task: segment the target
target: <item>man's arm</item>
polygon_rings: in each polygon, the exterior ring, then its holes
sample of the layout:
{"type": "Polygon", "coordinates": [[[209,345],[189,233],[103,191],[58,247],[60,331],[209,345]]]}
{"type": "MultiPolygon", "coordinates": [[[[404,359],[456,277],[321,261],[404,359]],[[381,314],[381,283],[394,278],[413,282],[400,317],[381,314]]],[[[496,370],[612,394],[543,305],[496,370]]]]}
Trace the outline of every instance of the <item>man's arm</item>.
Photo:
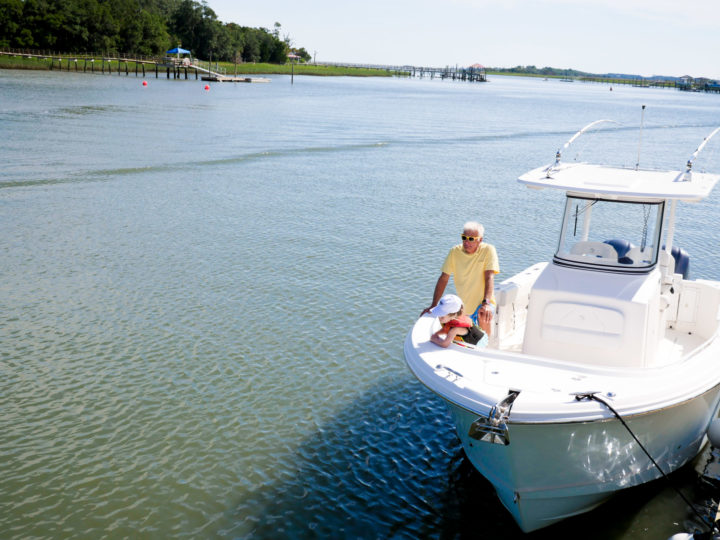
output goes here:
{"type": "Polygon", "coordinates": [[[450,275],[443,272],[438,279],[435,288],[433,296],[432,304],[426,308],[422,311],[421,316],[430,311],[434,307],[436,306],[443,294],[449,281],[450,275]]]}
{"type": "Polygon", "coordinates": [[[490,305],[490,301],[492,300],[494,293],[494,278],[495,272],[492,270],[487,270],[484,272],[485,288],[483,302],[483,304],[478,312],[478,324],[489,336],[490,334],[493,311],[490,305]]]}
{"type": "Polygon", "coordinates": [[[484,300],[489,303],[492,299],[494,295],[494,280],[495,272],[492,270],[486,270],[484,273],[485,284],[484,295],[484,300]]]}

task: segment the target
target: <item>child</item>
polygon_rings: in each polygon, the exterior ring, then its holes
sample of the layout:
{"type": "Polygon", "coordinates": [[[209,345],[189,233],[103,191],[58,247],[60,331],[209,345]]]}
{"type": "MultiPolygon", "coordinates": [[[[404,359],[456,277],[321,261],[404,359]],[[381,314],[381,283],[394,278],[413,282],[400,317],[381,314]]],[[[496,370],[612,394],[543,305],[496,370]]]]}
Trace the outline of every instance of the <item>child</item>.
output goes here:
{"type": "Polygon", "coordinates": [[[463,314],[463,305],[461,299],[455,295],[449,294],[442,297],[436,306],[430,310],[430,314],[439,318],[442,328],[436,332],[431,337],[431,341],[440,346],[446,348],[454,341],[482,347],[486,346],[488,340],[487,336],[483,330],[476,326],[469,317],[463,314]],[[445,334],[445,338],[440,337],[441,334],[445,334]]]}

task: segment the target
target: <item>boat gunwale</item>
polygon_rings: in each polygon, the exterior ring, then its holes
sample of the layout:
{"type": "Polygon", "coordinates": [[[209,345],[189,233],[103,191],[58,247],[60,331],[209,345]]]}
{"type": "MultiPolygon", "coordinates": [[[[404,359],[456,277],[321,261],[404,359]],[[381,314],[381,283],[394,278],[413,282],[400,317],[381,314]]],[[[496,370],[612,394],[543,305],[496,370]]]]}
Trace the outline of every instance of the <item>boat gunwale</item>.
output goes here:
{"type": "MultiPolygon", "coordinates": [[[[610,416],[601,418],[584,420],[550,421],[516,421],[512,419],[512,412],[504,423],[508,426],[530,426],[573,425],[616,422],[618,419],[609,410],[610,416]]],[[[633,419],[670,410],[676,407],[684,405],[700,397],[717,390],[720,385],[720,380],[716,385],[694,396],[667,406],[659,408],[627,415],[621,415],[624,421],[632,421],[633,419]]],[[[473,414],[481,414],[434,391],[423,382],[422,380],[418,379],[422,384],[448,404],[456,407],[466,412],[473,414]]]]}
{"type": "MultiPolygon", "coordinates": [[[[642,379],[642,383],[648,384],[648,374],[668,380],[675,373],[679,376],[685,371],[688,363],[696,359],[700,352],[714,344],[720,345],[720,326],[711,336],[687,353],[678,361],[668,365],[643,368],[613,367],[613,368],[562,361],[510,351],[486,348],[482,349],[464,347],[456,349],[453,354],[478,356],[487,361],[507,361],[519,365],[531,363],[542,368],[560,369],[569,373],[585,374],[593,374],[606,377],[610,376],[625,379],[642,379]]],[[[406,363],[415,376],[424,386],[444,400],[474,414],[487,416],[495,403],[490,399],[480,403],[466,392],[466,404],[450,396],[463,397],[462,390],[455,387],[453,392],[441,393],[440,384],[434,387],[423,379],[411,360],[408,349],[416,356],[417,360],[435,373],[439,367],[447,370],[448,366],[439,365],[434,368],[427,362],[417,350],[413,341],[413,332],[423,316],[413,326],[405,341],[404,351],[406,363]],[[469,402],[473,402],[479,407],[473,408],[469,402]]],[[[720,380],[711,386],[700,384],[708,377],[703,377],[694,386],[677,393],[674,397],[645,401],[641,405],[613,403],[623,417],[630,418],[663,410],[691,400],[713,390],[720,384],[720,380]],[[658,403],[667,403],[664,405],[654,406],[658,403]]],[[[517,424],[531,424],[580,423],[609,420],[615,418],[609,410],[593,402],[598,407],[593,411],[586,407],[572,416],[560,421],[556,419],[547,419],[510,421],[517,424]]],[[[472,393],[479,397],[489,398],[489,392],[485,393],[472,388],[472,393]]],[[[538,415],[556,416],[560,413],[542,412],[538,415]]],[[[468,379],[461,372],[450,370],[463,379],[468,379]]],[[[521,412],[522,416],[533,415],[533,411],[521,412]]],[[[437,382],[448,380],[436,374],[437,382]]],[[[595,388],[583,388],[576,391],[593,391],[595,388]]],[[[563,402],[558,401],[555,406],[563,407],[563,402]]],[[[493,386],[482,380],[482,386],[493,386]]],[[[562,396],[572,396],[574,393],[563,393],[562,396]]],[[[711,382],[718,378],[710,378],[711,382]]],[[[506,391],[513,386],[507,386],[506,391]]]]}

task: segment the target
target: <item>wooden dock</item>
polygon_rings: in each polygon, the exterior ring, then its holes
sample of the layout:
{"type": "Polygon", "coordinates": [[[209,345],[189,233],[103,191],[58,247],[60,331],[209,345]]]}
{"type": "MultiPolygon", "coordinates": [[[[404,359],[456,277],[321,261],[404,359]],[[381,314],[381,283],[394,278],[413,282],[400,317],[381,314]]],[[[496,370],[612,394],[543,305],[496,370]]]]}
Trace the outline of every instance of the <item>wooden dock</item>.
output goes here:
{"type": "Polygon", "coordinates": [[[269,78],[253,77],[226,76],[202,75],[201,80],[205,81],[214,82],[257,83],[268,83],[271,81],[269,78]]]}
{"type": "Polygon", "coordinates": [[[145,77],[154,72],[156,79],[164,74],[167,79],[188,79],[192,76],[197,80],[220,82],[241,82],[245,83],[262,82],[271,82],[266,78],[239,76],[230,76],[222,72],[221,68],[211,69],[210,62],[206,68],[197,62],[171,57],[142,57],[119,55],[108,55],[91,53],[78,55],[59,54],[50,52],[34,51],[0,50],[0,55],[31,59],[48,62],[48,69],[75,72],[109,74],[115,73],[128,75],[133,72],[137,76],[145,77]]]}
{"type": "Polygon", "coordinates": [[[218,72],[198,66],[192,66],[197,70],[205,74],[200,77],[204,81],[212,82],[259,83],[269,83],[271,79],[259,77],[254,77],[222,74],[218,72]]]}
{"type": "Polygon", "coordinates": [[[486,72],[484,68],[466,67],[461,67],[455,66],[454,68],[450,67],[441,68],[433,67],[412,67],[412,76],[421,78],[428,77],[431,79],[437,78],[474,82],[487,82],[486,72]]]}
{"type": "Polygon", "coordinates": [[[487,82],[485,68],[481,67],[461,67],[457,66],[453,67],[448,66],[444,67],[430,67],[406,65],[353,64],[351,63],[343,63],[323,62],[316,65],[334,66],[338,67],[372,69],[383,70],[393,75],[433,79],[438,78],[442,80],[447,79],[474,82],[487,82]]]}

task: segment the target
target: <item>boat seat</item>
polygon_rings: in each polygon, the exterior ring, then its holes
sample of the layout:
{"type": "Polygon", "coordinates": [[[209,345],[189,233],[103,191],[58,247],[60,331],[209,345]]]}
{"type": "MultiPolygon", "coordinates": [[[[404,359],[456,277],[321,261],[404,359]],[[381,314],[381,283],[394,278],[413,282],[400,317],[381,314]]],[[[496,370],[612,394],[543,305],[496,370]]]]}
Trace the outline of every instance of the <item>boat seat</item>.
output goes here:
{"type": "Polygon", "coordinates": [[[635,247],[632,243],[628,241],[623,239],[616,239],[605,240],[604,243],[612,246],[616,251],[619,258],[625,257],[625,256],[629,250],[635,247]]]}
{"type": "MultiPolygon", "coordinates": [[[[671,249],[671,253],[675,261],[675,268],[674,273],[683,275],[683,279],[688,279],[689,271],[689,255],[686,250],[682,249],[677,246],[673,246],[671,249]]],[[[665,245],[663,245],[661,249],[665,250],[665,245]]]]}
{"type": "Polygon", "coordinates": [[[570,251],[570,254],[593,258],[618,259],[618,253],[613,246],[605,242],[589,241],[580,241],[573,246],[570,251]]]}
{"type": "Polygon", "coordinates": [[[604,243],[611,245],[616,251],[618,255],[618,262],[621,264],[633,264],[633,260],[626,255],[631,249],[635,248],[634,244],[626,240],[625,239],[615,239],[605,240],[604,243]]]}

